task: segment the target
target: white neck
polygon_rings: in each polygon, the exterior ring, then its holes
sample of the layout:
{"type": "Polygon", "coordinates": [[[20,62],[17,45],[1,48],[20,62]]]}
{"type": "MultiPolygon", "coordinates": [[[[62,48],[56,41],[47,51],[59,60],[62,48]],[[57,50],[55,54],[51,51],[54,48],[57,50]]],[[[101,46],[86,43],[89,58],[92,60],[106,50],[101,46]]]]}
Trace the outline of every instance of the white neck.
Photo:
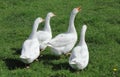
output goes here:
{"type": "Polygon", "coordinates": [[[69,25],[68,32],[75,32],[76,34],[76,28],[75,30],[74,22],[76,14],[72,14],[72,12],[70,16],[69,25]]]}
{"type": "Polygon", "coordinates": [[[85,44],[85,35],[86,29],[84,28],[82,28],[81,33],[79,45],[81,45],[85,44]]]}
{"type": "Polygon", "coordinates": [[[50,21],[50,16],[47,16],[45,20],[45,25],[44,30],[50,32],[51,32],[50,21]]]}
{"type": "Polygon", "coordinates": [[[29,39],[32,39],[36,37],[36,34],[39,23],[34,22],[31,34],[30,33],[29,39]]]}

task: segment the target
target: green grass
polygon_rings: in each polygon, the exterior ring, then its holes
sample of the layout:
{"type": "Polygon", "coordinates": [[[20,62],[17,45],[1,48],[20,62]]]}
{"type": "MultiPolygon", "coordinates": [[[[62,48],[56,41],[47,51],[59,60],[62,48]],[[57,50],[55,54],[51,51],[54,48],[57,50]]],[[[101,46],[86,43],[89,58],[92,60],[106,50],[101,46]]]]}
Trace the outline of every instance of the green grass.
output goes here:
{"type": "MultiPolygon", "coordinates": [[[[0,77],[120,77],[120,0],[0,0],[0,77]],[[24,69],[25,65],[21,62],[19,58],[22,44],[24,41],[29,35],[31,31],[33,22],[35,18],[40,16],[41,17],[45,18],[46,14],[51,11],[55,13],[57,16],[51,19],[51,25],[53,33],[53,36],[57,36],[56,35],[67,30],[70,13],[74,7],[78,7],[76,6],[81,6],[82,10],[76,17],[75,24],[78,34],[78,38],[80,35],[80,31],[83,24],[87,24],[88,28],[86,34],[86,40],[89,48],[90,58],[89,64],[87,68],[84,70],[79,72],[72,69],[70,67],[68,63],[68,58],[70,58],[63,55],[61,59],[50,54],[50,50],[48,47],[44,52],[40,53],[44,56],[40,57],[38,62],[34,61],[30,66],[30,69],[24,69]],[[117,70],[115,73],[113,70],[115,67],[117,70]]],[[[43,22],[43,24],[39,26],[39,29],[43,28],[44,24],[43,22]]]]}

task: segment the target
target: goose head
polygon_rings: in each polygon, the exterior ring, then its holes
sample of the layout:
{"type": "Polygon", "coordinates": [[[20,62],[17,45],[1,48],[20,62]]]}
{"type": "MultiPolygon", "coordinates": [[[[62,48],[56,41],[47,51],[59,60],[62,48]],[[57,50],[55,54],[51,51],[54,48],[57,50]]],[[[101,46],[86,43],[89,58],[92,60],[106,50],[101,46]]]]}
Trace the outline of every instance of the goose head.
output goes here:
{"type": "Polygon", "coordinates": [[[74,8],[72,12],[72,14],[76,14],[82,9],[79,7],[75,8],[74,8]]]}
{"type": "Polygon", "coordinates": [[[87,25],[83,25],[81,30],[80,41],[78,45],[86,45],[85,42],[86,44],[85,39],[85,34],[87,29],[87,25]]]}
{"type": "Polygon", "coordinates": [[[47,15],[47,16],[52,17],[56,16],[53,12],[49,12],[47,15]]]}
{"type": "Polygon", "coordinates": [[[83,25],[82,30],[85,31],[86,31],[87,27],[87,25],[83,25]]]}
{"type": "Polygon", "coordinates": [[[37,25],[38,24],[44,21],[44,19],[40,17],[36,18],[36,20],[34,21],[37,25]]]}

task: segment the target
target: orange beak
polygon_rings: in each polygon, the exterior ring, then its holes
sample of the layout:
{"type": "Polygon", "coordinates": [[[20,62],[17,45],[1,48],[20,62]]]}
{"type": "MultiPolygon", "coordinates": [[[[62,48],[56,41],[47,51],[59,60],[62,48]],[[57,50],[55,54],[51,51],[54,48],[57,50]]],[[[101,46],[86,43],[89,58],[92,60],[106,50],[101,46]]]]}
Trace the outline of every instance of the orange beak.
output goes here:
{"type": "Polygon", "coordinates": [[[79,11],[81,10],[81,7],[79,7],[75,8],[79,11]]]}

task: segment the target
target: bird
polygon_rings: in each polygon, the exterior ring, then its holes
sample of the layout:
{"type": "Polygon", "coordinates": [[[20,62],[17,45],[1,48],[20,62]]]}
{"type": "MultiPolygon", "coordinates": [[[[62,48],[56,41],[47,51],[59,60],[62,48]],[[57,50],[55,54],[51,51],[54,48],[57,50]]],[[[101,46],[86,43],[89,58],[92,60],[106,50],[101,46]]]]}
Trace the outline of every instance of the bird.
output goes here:
{"type": "Polygon", "coordinates": [[[82,70],[86,67],[87,67],[89,60],[89,53],[87,44],[85,40],[85,35],[87,27],[86,25],[83,25],[81,31],[80,41],[79,42],[77,46],[73,48],[72,52],[69,59],[69,65],[74,69],[78,70],[82,70]]]}
{"type": "Polygon", "coordinates": [[[35,19],[33,26],[32,31],[28,38],[28,39],[25,40],[22,46],[21,54],[20,57],[21,61],[25,63],[25,64],[29,64],[33,62],[34,60],[38,58],[40,54],[39,47],[39,42],[36,35],[37,29],[39,24],[43,22],[45,20],[43,18],[39,17],[35,19]]]}
{"type": "Polygon", "coordinates": [[[75,17],[77,14],[81,9],[80,7],[76,7],[78,8],[74,8],[71,13],[69,22],[69,26],[67,32],[59,34],[48,42],[48,45],[51,49],[53,54],[57,56],[59,56],[63,54],[66,54],[71,51],[71,50],[74,46],[77,40],[77,34],[74,24],[75,17]]]}
{"type": "Polygon", "coordinates": [[[51,40],[52,36],[51,26],[50,25],[50,21],[51,17],[57,16],[52,12],[49,12],[46,17],[45,20],[45,25],[43,30],[41,30],[37,31],[37,36],[40,46],[40,51],[44,51],[47,46],[47,43],[51,40]]]}

